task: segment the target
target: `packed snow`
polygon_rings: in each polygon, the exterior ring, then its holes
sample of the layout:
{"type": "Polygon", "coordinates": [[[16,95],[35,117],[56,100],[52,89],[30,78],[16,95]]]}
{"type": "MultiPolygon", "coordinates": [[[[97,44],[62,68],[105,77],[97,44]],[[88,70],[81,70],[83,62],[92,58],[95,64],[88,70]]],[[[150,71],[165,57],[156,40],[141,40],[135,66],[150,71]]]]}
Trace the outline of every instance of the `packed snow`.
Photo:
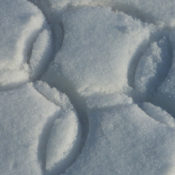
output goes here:
{"type": "Polygon", "coordinates": [[[70,111],[71,112],[67,112],[63,113],[61,117],[56,120],[52,128],[50,136],[48,140],[47,150],[46,155],[46,169],[51,175],[53,174],[57,174],[63,170],[67,165],[69,163],[73,160],[75,155],[78,151],[81,133],[78,123],[79,123],[76,116],[74,112],[70,111]]]}
{"type": "Polygon", "coordinates": [[[108,174],[113,175],[141,175],[139,174],[148,175],[173,175],[175,171],[173,171],[175,164],[174,160],[175,152],[174,148],[175,146],[175,128],[168,127],[154,120],[144,113],[137,105],[133,104],[122,104],[111,107],[91,110],[89,111],[90,131],[87,140],[87,142],[81,154],[76,162],[63,174],[70,175],[75,175],[79,174],[90,175],[98,175],[96,174],[104,175],[108,174]]]}
{"type": "Polygon", "coordinates": [[[145,54],[140,59],[140,61],[137,67],[135,77],[135,89],[141,93],[143,95],[148,96],[152,96],[154,92],[155,92],[157,87],[159,87],[159,86],[166,76],[169,70],[171,63],[171,57],[170,52],[171,54],[170,48],[170,44],[167,38],[164,37],[157,42],[155,42],[151,43],[150,47],[146,50],[145,54]]]}
{"type": "Polygon", "coordinates": [[[174,119],[170,114],[163,110],[161,108],[150,103],[144,103],[142,106],[142,108],[149,116],[158,121],[161,123],[162,123],[169,126],[170,127],[175,127],[175,121],[174,119]]]}
{"type": "Polygon", "coordinates": [[[62,19],[64,31],[64,38],[62,46],[57,55],[54,61],[55,65],[57,68],[57,74],[54,78],[64,77],[71,81],[76,90],[85,96],[91,94],[98,92],[104,92],[106,93],[118,91],[122,91],[127,85],[128,68],[136,51],[140,44],[149,38],[149,34],[152,29],[149,25],[143,23],[125,14],[118,12],[114,13],[109,8],[91,7],[84,7],[78,8],[79,7],[65,11],[62,16],[62,19]]]}
{"type": "MultiPolygon", "coordinates": [[[[166,25],[175,26],[175,16],[174,5],[175,1],[173,0],[146,0],[148,1],[142,0],[48,0],[53,10],[60,10],[68,6],[77,6],[81,5],[82,6],[86,5],[93,6],[99,6],[97,5],[104,6],[109,6],[113,8],[114,10],[117,9],[124,12],[136,17],[140,18],[140,19],[145,21],[159,24],[160,23],[165,23],[166,25]]],[[[38,1],[36,0],[31,0],[34,1],[38,1]]]]}
{"type": "Polygon", "coordinates": [[[5,175],[110,175],[175,175],[175,90],[175,13],[174,9],[175,0],[73,0],[0,0],[0,35],[1,39],[0,48],[0,174],[5,175]]]}
{"type": "MultiPolygon", "coordinates": [[[[56,105],[51,101],[50,101],[37,90],[31,82],[17,89],[4,92],[0,92],[0,109],[1,113],[0,118],[0,136],[1,142],[0,146],[1,158],[0,169],[2,174],[5,175],[13,174],[14,175],[21,175],[25,174],[28,175],[35,174],[40,175],[43,171],[41,167],[46,165],[47,168],[53,168],[55,164],[59,163],[63,160],[62,166],[66,166],[71,160],[71,158],[69,154],[73,148],[74,142],[78,141],[79,138],[77,137],[79,134],[78,130],[79,126],[78,121],[76,114],[72,108],[67,108],[66,111],[60,106],[56,105]],[[64,130],[64,136],[58,131],[64,130]],[[67,142],[63,142],[63,137],[66,137],[67,142]],[[45,154],[42,149],[47,149],[45,154]],[[65,128],[69,128],[68,130],[65,128]]],[[[44,89],[46,93],[53,90],[48,87],[44,89]]],[[[40,83],[41,88],[46,85],[44,83],[40,83]]],[[[63,102],[60,103],[65,103],[68,107],[67,101],[63,102]]]]}
{"type": "Polygon", "coordinates": [[[39,73],[41,73],[42,68],[41,67],[45,66],[48,62],[49,56],[51,49],[51,35],[49,27],[42,12],[35,6],[27,1],[19,0],[9,1],[11,0],[5,0],[7,1],[0,0],[0,8],[1,6],[0,15],[1,27],[0,34],[1,38],[0,47],[0,87],[4,87],[6,88],[11,86],[13,87],[28,81],[30,81],[31,77],[36,78],[39,73]]]}

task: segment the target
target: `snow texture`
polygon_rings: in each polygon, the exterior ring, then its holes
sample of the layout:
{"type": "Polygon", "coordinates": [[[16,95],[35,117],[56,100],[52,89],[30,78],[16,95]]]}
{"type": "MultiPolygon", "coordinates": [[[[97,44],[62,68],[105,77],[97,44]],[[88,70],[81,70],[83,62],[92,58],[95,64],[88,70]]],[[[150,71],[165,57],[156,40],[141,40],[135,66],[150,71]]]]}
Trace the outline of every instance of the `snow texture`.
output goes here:
{"type": "Polygon", "coordinates": [[[70,111],[71,112],[65,112],[61,117],[56,120],[52,128],[50,136],[48,140],[46,162],[46,169],[51,175],[56,174],[57,174],[63,170],[67,165],[67,163],[72,161],[79,148],[80,137],[81,133],[79,127],[77,117],[74,112],[70,111]]]}
{"type": "Polygon", "coordinates": [[[90,109],[96,108],[97,109],[103,108],[111,106],[113,106],[121,104],[132,104],[133,100],[124,94],[122,93],[105,94],[95,93],[97,94],[94,94],[90,96],[86,97],[86,100],[87,108],[90,109]]]}
{"type": "Polygon", "coordinates": [[[52,51],[52,47],[51,34],[50,30],[47,25],[47,27],[41,31],[37,39],[33,45],[33,47],[31,55],[29,62],[30,71],[29,74],[31,79],[37,79],[38,75],[39,77],[42,71],[43,72],[45,70],[48,63],[50,59],[50,56],[52,51]]]}
{"type": "Polygon", "coordinates": [[[73,0],[0,0],[0,90],[0,174],[5,175],[130,175],[175,175],[175,118],[175,90],[175,4],[175,0],[73,0]]]}
{"type": "MultiPolygon", "coordinates": [[[[61,159],[65,159],[61,166],[66,166],[70,161],[71,157],[67,160],[68,155],[71,151],[72,147],[77,139],[76,135],[78,134],[78,122],[77,117],[73,109],[67,108],[66,112],[61,106],[57,106],[46,98],[34,88],[33,84],[30,83],[19,88],[18,89],[5,92],[0,92],[0,112],[1,110],[0,119],[0,138],[1,142],[0,147],[0,159],[1,161],[0,166],[1,174],[4,175],[24,175],[22,174],[29,175],[35,174],[39,175],[43,173],[41,167],[45,160],[38,161],[38,154],[44,159],[45,158],[42,151],[47,151],[46,160],[46,166],[49,166],[49,170],[54,167],[55,164],[60,162],[61,159]],[[63,142],[62,137],[67,135],[67,142],[63,142]],[[49,133],[44,133],[46,134],[42,136],[46,129],[49,133]],[[46,144],[45,146],[46,150],[42,150],[44,145],[42,144],[46,144]],[[65,129],[69,127],[69,130],[65,129]],[[51,136],[48,138],[48,134],[51,136]],[[49,141],[49,144],[46,143],[49,141]]],[[[53,89],[45,88],[45,92],[48,93],[53,89]]],[[[40,86],[48,86],[40,82],[40,86]]],[[[60,101],[66,105],[67,102],[60,101]]]]}
{"type": "Polygon", "coordinates": [[[66,7],[73,6],[77,6],[81,5],[82,6],[86,5],[93,6],[104,6],[111,7],[115,10],[117,9],[133,16],[139,18],[144,21],[155,23],[160,24],[158,23],[163,23],[170,26],[175,26],[175,14],[174,7],[175,1],[173,0],[165,0],[167,1],[161,0],[146,0],[148,1],[142,0],[48,0],[53,10],[59,11],[66,7]]]}
{"type": "Polygon", "coordinates": [[[151,43],[150,47],[148,48],[140,60],[140,61],[137,67],[135,77],[135,89],[143,95],[146,96],[152,96],[154,92],[155,92],[157,87],[159,87],[161,83],[164,79],[165,78],[168,71],[171,63],[170,46],[169,42],[167,38],[164,37],[157,42],[155,42],[151,43]]]}
{"type": "Polygon", "coordinates": [[[175,84],[175,51],[175,31],[173,28],[171,32],[170,30],[170,40],[172,44],[172,62],[171,67],[169,71],[167,76],[161,85],[158,89],[158,91],[155,96],[154,102],[161,106],[162,107],[167,108],[169,112],[173,115],[175,111],[174,107],[175,103],[175,94],[174,90],[175,84]]]}
{"type": "Polygon", "coordinates": [[[54,78],[64,77],[72,83],[77,92],[85,96],[91,94],[98,92],[104,93],[112,93],[116,91],[121,91],[127,87],[128,75],[128,68],[137,48],[138,48],[141,43],[148,39],[151,28],[150,26],[132,18],[131,17],[119,12],[114,13],[108,8],[83,7],[81,8],[75,8],[67,10],[62,16],[62,20],[64,29],[64,38],[62,46],[57,55],[54,62],[57,69],[57,74],[54,78]]]}
{"type": "Polygon", "coordinates": [[[170,114],[163,110],[161,108],[150,103],[144,103],[142,107],[142,108],[149,116],[158,121],[161,123],[165,123],[164,124],[169,126],[170,127],[175,127],[175,121],[174,119],[170,114]]]}
{"type": "Polygon", "coordinates": [[[0,15],[1,27],[0,34],[1,38],[0,47],[0,87],[9,86],[13,86],[16,84],[20,84],[30,80],[30,77],[36,77],[42,68],[47,62],[46,60],[48,59],[51,45],[51,37],[50,30],[41,11],[37,7],[30,3],[26,1],[20,0],[13,0],[15,1],[5,0],[7,1],[0,0],[0,8],[1,6],[0,15]],[[31,55],[31,60],[29,59],[31,55]],[[28,64],[29,61],[31,65],[28,64]],[[31,76],[29,75],[31,71],[31,76]]]}
{"type": "Polygon", "coordinates": [[[66,171],[65,175],[75,175],[79,174],[90,175],[105,175],[107,174],[112,175],[141,175],[139,174],[148,175],[173,175],[174,171],[175,161],[174,162],[175,152],[174,148],[175,144],[175,128],[170,127],[163,124],[151,118],[142,111],[137,105],[133,104],[125,104],[121,105],[116,105],[115,107],[111,107],[91,110],[89,111],[90,131],[87,141],[82,153],[79,155],[79,159],[66,171]]]}

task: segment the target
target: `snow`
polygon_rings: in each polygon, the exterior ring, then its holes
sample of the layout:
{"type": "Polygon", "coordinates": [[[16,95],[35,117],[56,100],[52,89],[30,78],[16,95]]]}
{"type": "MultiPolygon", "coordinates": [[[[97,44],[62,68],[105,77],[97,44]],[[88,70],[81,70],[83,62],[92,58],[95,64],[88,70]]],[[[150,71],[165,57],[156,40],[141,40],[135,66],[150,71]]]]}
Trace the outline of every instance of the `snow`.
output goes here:
{"type": "Polygon", "coordinates": [[[89,111],[90,131],[86,143],[82,152],[77,160],[64,174],[67,175],[75,175],[79,174],[90,175],[88,174],[94,175],[98,174],[103,175],[109,174],[110,175],[141,175],[139,174],[148,175],[173,175],[174,173],[173,169],[175,165],[174,159],[175,153],[174,147],[175,145],[175,129],[164,125],[157,121],[151,118],[145,113],[135,104],[121,104],[114,107],[103,108],[101,109],[94,109],[89,111]]]}
{"type": "Polygon", "coordinates": [[[40,71],[41,67],[45,65],[46,60],[49,56],[49,50],[51,46],[51,41],[50,30],[41,11],[37,7],[30,3],[26,1],[20,0],[15,0],[11,2],[10,0],[4,1],[0,0],[0,5],[1,9],[0,14],[1,27],[0,34],[1,38],[0,49],[0,71],[2,72],[0,78],[0,87],[9,86],[14,86],[14,84],[21,84],[30,80],[30,73],[32,70],[32,74],[37,74],[42,71],[40,71]],[[30,62],[30,55],[31,57],[31,71],[30,69],[30,65],[27,63],[30,62]],[[32,53],[33,46],[34,49],[32,53]]]}
{"type": "Polygon", "coordinates": [[[16,87],[20,84],[27,82],[29,78],[29,76],[27,72],[28,69],[25,65],[24,70],[17,70],[19,69],[15,70],[16,69],[12,70],[3,70],[5,69],[0,70],[0,88],[1,90],[6,89],[8,89],[16,87]]]}
{"type": "Polygon", "coordinates": [[[78,124],[77,126],[78,121],[76,116],[74,112],[70,111],[71,112],[65,112],[65,114],[62,114],[61,117],[56,120],[53,127],[52,128],[50,136],[48,141],[46,157],[46,169],[49,173],[50,170],[50,174],[57,174],[63,170],[67,164],[67,163],[73,161],[74,157],[77,152],[79,146],[80,138],[81,133],[78,124]]]}
{"type": "Polygon", "coordinates": [[[5,1],[1,0],[0,2],[2,10],[0,16],[2,24],[0,33],[1,32],[0,36],[2,37],[1,46],[0,59],[1,57],[1,69],[7,65],[9,67],[7,68],[19,66],[26,58],[24,58],[25,52],[25,48],[27,44],[28,39],[34,37],[36,34],[40,29],[44,21],[44,18],[42,14],[36,7],[29,3],[18,0],[12,2],[8,0],[4,2],[5,1]],[[9,27],[11,30],[11,32],[8,31],[9,27]],[[8,41],[10,40],[11,42],[8,41]]]}
{"type": "Polygon", "coordinates": [[[165,79],[161,84],[161,85],[158,89],[158,91],[155,96],[154,102],[161,106],[161,107],[166,108],[168,109],[171,114],[173,114],[175,110],[174,109],[175,99],[175,95],[174,91],[175,83],[174,75],[175,73],[174,69],[175,65],[175,34],[174,29],[172,29],[169,34],[169,37],[172,44],[171,48],[172,56],[171,66],[168,72],[168,74],[165,79]]]}
{"type": "Polygon", "coordinates": [[[144,103],[142,107],[142,108],[149,116],[158,121],[161,123],[165,123],[164,124],[169,126],[170,127],[175,127],[175,121],[174,119],[170,114],[163,110],[161,108],[150,103],[144,103]]]}
{"type": "Polygon", "coordinates": [[[174,5],[175,1],[173,0],[165,0],[167,1],[161,0],[146,0],[148,1],[142,0],[48,0],[52,8],[52,10],[58,11],[70,6],[77,6],[81,5],[82,6],[86,5],[93,6],[104,6],[111,7],[115,10],[116,9],[124,12],[141,19],[141,20],[153,23],[163,23],[170,26],[175,26],[175,16],[174,5]]]}
{"type": "Polygon", "coordinates": [[[33,45],[33,47],[31,55],[29,62],[30,70],[30,78],[33,79],[37,79],[38,76],[45,70],[48,63],[49,63],[50,57],[52,50],[51,32],[47,25],[46,28],[41,31],[37,39],[33,45]]]}
{"type": "Polygon", "coordinates": [[[0,0],[0,35],[1,39],[0,48],[0,171],[2,175],[120,175],[175,175],[175,108],[175,94],[174,90],[175,84],[175,13],[174,8],[175,0],[73,0],[5,0],[0,0]]]}
{"type": "MultiPolygon", "coordinates": [[[[44,163],[44,155],[43,151],[47,152],[47,158],[46,165],[48,162],[52,171],[52,163],[57,163],[61,160],[56,159],[54,154],[57,148],[59,148],[59,153],[56,155],[62,155],[61,159],[66,159],[67,156],[66,151],[71,152],[71,146],[73,146],[77,138],[72,136],[77,134],[78,122],[77,116],[73,110],[67,108],[67,112],[60,106],[55,105],[54,103],[48,100],[40,93],[34,88],[33,84],[29,83],[17,89],[3,92],[0,92],[0,109],[1,113],[0,118],[0,138],[1,142],[0,147],[0,155],[1,162],[0,164],[1,174],[6,175],[21,175],[25,174],[28,175],[35,174],[39,175],[43,173],[41,167],[44,163]],[[60,129],[65,129],[62,131],[64,135],[67,135],[67,143],[60,140],[63,136],[61,134],[60,129]],[[48,133],[45,133],[45,130],[50,131],[51,138],[47,138],[48,133]],[[65,130],[66,125],[71,126],[69,130],[65,130]],[[61,128],[59,127],[58,122],[59,121],[63,124],[61,128]],[[41,150],[45,148],[43,144],[45,144],[46,150],[41,150]],[[47,145],[48,140],[52,141],[47,145]],[[58,146],[62,143],[62,148],[58,146]],[[42,158],[41,162],[37,159],[42,158]],[[46,134],[42,136],[43,132],[46,134]],[[63,119],[63,115],[65,116],[63,119]],[[44,143],[41,145],[39,144],[44,143]]],[[[62,162],[64,167],[71,160],[66,161],[68,162],[62,162]]],[[[52,91],[52,89],[47,88],[47,92],[52,91]]],[[[67,103],[62,101],[65,105],[67,103]]]]}
{"type": "Polygon", "coordinates": [[[108,108],[109,106],[113,106],[121,104],[132,104],[133,100],[124,94],[122,93],[105,94],[95,93],[97,94],[94,94],[90,96],[86,97],[86,102],[88,110],[89,109],[97,108],[95,109],[106,108],[104,107],[108,108]]]}
{"type": "Polygon", "coordinates": [[[149,38],[149,34],[152,28],[151,26],[143,23],[119,12],[114,13],[108,8],[83,7],[81,8],[75,8],[65,11],[62,16],[62,21],[64,29],[64,38],[62,46],[55,59],[54,63],[57,68],[57,74],[53,78],[58,79],[63,76],[71,82],[76,90],[78,92],[83,95],[87,95],[99,92],[112,93],[116,91],[121,91],[127,87],[128,68],[137,48],[138,48],[140,44],[149,38]]]}
{"type": "Polygon", "coordinates": [[[169,40],[165,37],[164,37],[159,40],[159,41],[151,43],[150,47],[146,50],[139,62],[136,70],[135,79],[135,89],[143,95],[146,96],[152,96],[153,94],[159,86],[166,76],[169,70],[171,64],[170,45],[169,40]]]}
{"type": "Polygon", "coordinates": [[[35,81],[34,87],[44,96],[50,101],[57,105],[62,107],[65,110],[69,109],[73,110],[73,107],[69,100],[69,99],[65,94],[61,93],[55,88],[50,88],[50,86],[46,83],[41,81],[37,81],[36,83],[35,81]],[[50,90],[48,92],[48,89],[52,89],[50,90]]]}

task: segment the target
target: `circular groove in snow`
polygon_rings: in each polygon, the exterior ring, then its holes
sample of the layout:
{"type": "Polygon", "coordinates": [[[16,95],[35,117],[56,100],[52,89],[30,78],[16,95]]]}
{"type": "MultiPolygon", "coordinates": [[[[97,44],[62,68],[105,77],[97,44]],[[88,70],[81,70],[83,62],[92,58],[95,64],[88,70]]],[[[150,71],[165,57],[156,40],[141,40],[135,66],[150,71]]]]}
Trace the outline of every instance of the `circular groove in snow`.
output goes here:
{"type": "MultiPolygon", "coordinates": [[[[61,128],[60,126],[63,126],[64,126],[65,123],[65,127],[66,129],[64,131],[66,132],[67,129],[68,132],[69,128],[71,131],[71,127],[70,127],[68,122],[64,123],[66,120],[65,121],[57,122],[56,123],[53,128],[51,132],[53,133],[53,137],[49,138],[48,148],[49,146],[48,150],[51,150],[52,153],[52,150],[54,151],[54,155],[59,155],[61,154],[57,148],[54,148],[53,147],[55,139],[58,138],[56,133],[59,133],[59,128],[61,128]],[[59,126],[59,123],[63,123],[61,125],[59,126]],[[54,149],[51,149],[49,148],[53,148],[54,149]],[[57,128],[58,125],[59,127],[57,128]],[[55,129],[56,128],[58,129],[55,129]]],[[[46,166],[46,170],[53,171],[54,174],[54,167],[53,170],[51,170],[52,168],[52,166],[55,162],[55,160],[52,154],[51,159],[48,155],[47,157],[49,157],[47,161],[46,159],[46,163],[49,162],[46,166]]],[[[41,66],[40,61],[40,60],[35,64],[31,58],[28,62],[28,63],[31,62],[34,68],[36,65],[36,69],[34,70],[40,69],[39,67],[41,66]]],[[[39,39],[40,37],[39,41],[36,41],[36,43],[41,43],[40,40],[42,38],[41,35],[46,35],[44,34],[43,33],[43,29],[42,32],[38,35],[40,35],[39,39]]],[[[78,136],[75,133],[80,130],[76,129],[78,130],[75,132],[74,133],[75,135],[71,137],[74,138],[78,136]]],[[[63,171],[62,169],[65,169],[68,167],[66,166],[67,167],[62,166],[62,168],[59,168],[62,170],[57,170],[59,171],[63,171]]],[[[77,156],[77,154],[73,154],[73,156],[74,157],[70,158],[71,159],[76,156],[77,156]]],[[[34,51],[35,54],[33,54],[34,58],[36,56],[35,53],[37,51],[34,51]]],[[[50,48],[47,44],[46,48],[49,48],[50,48]]],[[[58,167],[62,164],[59,164],[55,167],[59,166],[58,167]]],[[[42,55],[42,53],[37,53],[40,55],[42,55]]],[[[51,41],[47,42],[45,43],[51,43],[49,42],[51,41]]],[[[32,54],[29,53],[29,55],[32,55],[32,54]]],[[[59,156],[56,158],[57,159],[59,157],[59,156]]],[[[49,153],[48,153],[49,155],[51,154],[49,153]]],[[[69,143],[69,138],[68,141],[69,143]]],[[[49,152],[51,152],[49,151],[47,151],[49,152]]],[[[45,52],[45,49],[44,50],[45,52]]],[[[42,60],[41,61],[42,63],[42,60]]],[[[6,76],[7,78],[7,75],[6,76]]],[[[52,137],[52,134],[51,135],[52,137]]],[[[56,160],[57,161],[59,160],[56,160]]]]}
{"type": "Polygon", "coordinates": [[[41,11],[35,6],[32,3],[20,0],[11,1],[7,0],[6,2],[0,1],[0,5],[2,9],[0,13],[0,19],[3,24],[0,31],[0,36],[4,36],[0,44],[0,89],[11,89],[16,87],[26,82],[36,80],[45,70],[46,66],[50,61],[50,57],[52,50],[51,32],[49,27],[41,11]],[[12,31],[8,32],[9,28],[12,31]],[[12,9],[17,8],[14,10],[12,9]]]}
{"type": "MultiPolygon", "coordinates": [[[[58,82],[56,84],[60,82],[58,80],[58,82]]],[[[54,85],[58,87],[58,86],[54,84],[54,85]]],[[[45,80],[48,81],[50,80],[45,80]]],[[[63,24],[64,26],[64,23],[63,24]]]]}

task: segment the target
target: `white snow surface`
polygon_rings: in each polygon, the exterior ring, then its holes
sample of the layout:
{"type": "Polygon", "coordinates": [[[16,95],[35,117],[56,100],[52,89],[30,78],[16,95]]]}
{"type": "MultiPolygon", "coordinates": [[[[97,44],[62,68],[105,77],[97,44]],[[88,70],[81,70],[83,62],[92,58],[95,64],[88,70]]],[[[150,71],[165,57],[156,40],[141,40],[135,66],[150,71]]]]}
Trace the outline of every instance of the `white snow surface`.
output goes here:
{"type": "Polygon", "coordinates": [[[149,116],[158,121],[161,123],[162,123],[169,126],[170,127],[175,127],[175,121],[173,117],[165,111],[161,109],[161,108],[150,103],[144,103],[142,107],[142,108],[149,116]]]}
{"type": "Polygon", "coordinates": [[[157,42],[153,42],[148,48],[140,60],[137,67],[135,77],[135,89],[143,95],[148,96],[152,96],[154,92],[155,92],[157,87],[159,87],[159,86],[166,76],[166,75],[169,70],[170,65],[171,63],[170,46],[169,42],[167,38],[163,37],[157,42]]]}
{"type": "MultiPolygon", "coordinates": [[[[71,157],[68,155],[77,139],[76,135],[78,135],[78,122],[76,114],[72,108],[67,108],[67,112],[60,106],[56,105],[51,101],[48,100],[48,99],[35,89],[33,84],[30,83],[17,89],[4,92],[0,92],[0,112],[1,110],[0,119],[0,138],[1,142],[0,147],[0,159],[1,161],[0,166],[1,174],[4,175],[30,175],[35,174],[39,175],[42,174],[42,166],[45,166],[44,163],[46,160],[46,165],[52,170],[51,168],[55,168],[54,165],[58,163],[64,158],[63,166],[66,166],[68,162],[70,162],[71,157]],[[67,142],[63,142],[62,137],[67,136],[67,142]],[[52,141],[55,137],[56,142],[52,141]],[[69,127],[69,130],[65,129],[69,127]],[[47,153],[45,158],[45,152],[47,153]]],[[[53,91],[48,86],[47,90],[45,87],[45,93],[53,91]]],[[[41,88],[46,85],[40,82],[41,88]]],[[[63,102],[64,100],[60,101],[66,105],[67,101],[63,102]]]]}
{"type": "Polygon", "coordinates": [[[0,175],[7,175],[142,175],[175,175],[175,170],[175,84],[175,0],[51,0],[0,0],[0,127],[0,175]]]}
{"type": "MultiPolygon", "coordinates": [[[[78,6],[80,5],[85,6],[83,5],[98,6],[96,5],[112,7],[114,10],[117,9],[124,12],[137,17],[145,21],[151,22],[154,23],[165,23],[166,25],[175,26],[175,16],[174,5],[175,1],[173,0],[146,0],[148,1],[142,0],[48,0],[52,8],[52,10],[60,10],[68,6],[78,6]]],[[[36,1],[38,0],[33,0],[36,1]]]]}
{"type": "Polygon", "coordinates": [[[173,28],[170,33],[169,36],[172,45],[171,47],[172,57],[171,66],[169,70],[168,74],[163,82],[162,82],[160,87],[159,87],[157,92],[155,96],[155,100],[154,101],[161,106],[165,106],[171,113],[174,113],[175,111],[174,107],[175,101],[175,94],[174,90],[175,84],[175,29],[173,28]]]}
{"type": "Polygon", "coordinates": [[[41,71],[41,67],[46,64],[50,53],[51,47],[51,37],[50,30],[45,20],[45,18],[41,11],[35,6],[31,3],[27,1],[19,0],[12,0],[14,1],[6,0],[7,1],[0,0],[0,8],[1,6],[0,15],[1,27],[0,34],[1,38],[0,47],[0,87],[13,86],[16,84],[20,84],[30,80],[31,78],[35,78],[41,71]]]}
{"type": "Polygon", "coordinates": [[[83,95],[89,95],[97,92],[106,93],[111,93],[117,91],[121,91],[128,86],[128,69],[136,51],[140,44],[149,38],[149,34],[152,28],[152,27],[132,18],[123,13],[118,12],[114,13],[108,8],[83,7],[79,8],[78,7],[65,11],[62,16],[62,19],[64,31],[64,38],[62,46],[57,55],[54,62],[57,69],[57,74],[59,74],[52,78],[66,77],[72,83],[76,90],[78,92],[83,95]]]}
{"type": "Polygon", "coordinates": [[[174,168],[175,164],[174,160],[175,156],[175,128],[168,127],[154,120],[144,113],[137,105],[133,104],[124,104],[122,105],[117,105],[114,107],[110,107],[106,108],[96,109],[89,111],[90,131],[87,140],[86,144],[78,160],[66,171],[65,175],[75,175],[80,174],[89,175],[107,175],[105,174],[114,175],[141,175],[139,174],[148,175],[174,175],[174,168]]]}
{"type": "Polygon", "coordinates": [[[78,150],[79,146],[81,132],[78,123],[79,123],[76,116],[74,112],[70,111],[69,111],[62,114],[61,117],[56,120],[52,128],[50,136],[48,140],[47,150],[46,155],[46,170],[51,174],[57,174],[63,170],[66,166],[68,162],[71,162],[78,150]]]}

